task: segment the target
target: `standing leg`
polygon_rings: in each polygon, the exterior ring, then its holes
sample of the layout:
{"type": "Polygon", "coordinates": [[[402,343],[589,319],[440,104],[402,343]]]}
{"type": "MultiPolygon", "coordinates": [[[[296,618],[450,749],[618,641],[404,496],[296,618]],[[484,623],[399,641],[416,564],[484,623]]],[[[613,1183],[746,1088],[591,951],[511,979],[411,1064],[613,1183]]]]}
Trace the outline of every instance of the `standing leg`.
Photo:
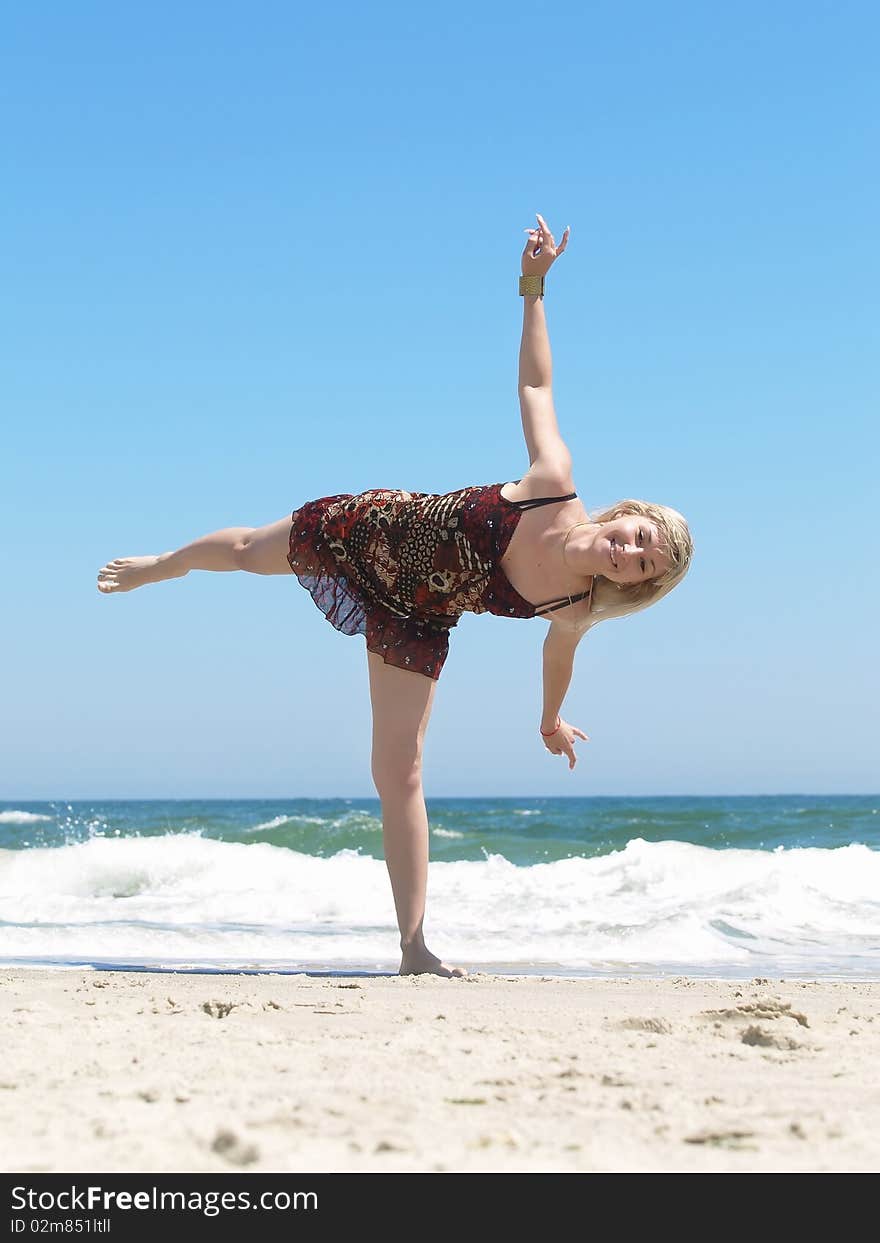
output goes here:
{"type": "Polygon", "coordinates": [[[467,974],[462,968],[450,968],[427,949],[423,936],[429,854],[428,823],[421,778],[423,745],[437,682],[422,674],[386,664],[379,654],[367,651],[373,719],[372,774],[382,807],[383,835],[386,862],[391,882],[401,939],[402,959],[399,974],[431,973],[447,977],[467,974]]]}
{"type": "Polygon", "coordinates": [[[291,569],[287,559],[292,518],[288,516],[274,523],[259,528],[245,527],[226,528],[204,536],[179,550],[156,555],[116,559],[104,566],[98,573],[98,589],[105,593],[127,591],[145,584],[183,576],[193,569],[216,571],[244,570],[260,574],[291,574],[291,569]]]}

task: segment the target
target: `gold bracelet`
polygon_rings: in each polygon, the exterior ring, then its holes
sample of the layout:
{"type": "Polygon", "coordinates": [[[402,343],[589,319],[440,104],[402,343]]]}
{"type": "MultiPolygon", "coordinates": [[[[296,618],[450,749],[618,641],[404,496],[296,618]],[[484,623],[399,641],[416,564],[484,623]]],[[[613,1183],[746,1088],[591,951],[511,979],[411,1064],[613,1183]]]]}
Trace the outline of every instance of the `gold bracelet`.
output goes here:
{"type": "Polygon", "coordinates": [[[519,293],[521,296],[530,295],[544,296],[544,275],[521,275],[519,281],[519,293]]]}

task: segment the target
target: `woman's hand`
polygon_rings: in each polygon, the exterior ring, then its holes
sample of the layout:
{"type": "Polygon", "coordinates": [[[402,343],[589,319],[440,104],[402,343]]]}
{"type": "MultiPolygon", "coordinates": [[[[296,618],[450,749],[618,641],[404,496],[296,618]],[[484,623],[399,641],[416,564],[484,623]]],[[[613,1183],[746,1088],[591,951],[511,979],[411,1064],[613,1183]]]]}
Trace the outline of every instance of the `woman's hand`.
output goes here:
{"type": "Polygon", "coordinates": [[[540,215],[536,214],[539,228],[526,231],[529,235],[522,257],[522,275],[545,275],[555,261],[565,250],[570,234],[570,226],[566,227],[558,247],[546,223],[540,215]]]}
{"type": "Polygon", "coordinates": [[[573,745],[576,737],[589,742],[589,737],[578,728],[559,718],[559,726],[549,737],[545,737],[542,732],[542,740],[547,750],[554,754],[568,756],[570,771],[574,768],[577,761],[573,745]]]}

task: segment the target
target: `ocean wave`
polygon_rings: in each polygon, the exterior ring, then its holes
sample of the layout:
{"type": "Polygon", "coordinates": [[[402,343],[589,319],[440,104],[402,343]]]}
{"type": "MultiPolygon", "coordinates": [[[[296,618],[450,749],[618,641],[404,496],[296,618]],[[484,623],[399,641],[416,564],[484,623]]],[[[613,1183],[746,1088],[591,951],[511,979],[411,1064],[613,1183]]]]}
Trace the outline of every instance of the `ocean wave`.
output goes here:
{"type": "Polygon", "coordinates": [[[370,829],[381,827],[381,821],[366,811],[355,809],[334,817],[309,815],[296,813],[282,813],[267,821],[245,828],[242,832],[249,834],[276,829],[286,825],[296,826],[309,825],[316,825],[331,829],[363,826],[370,829]]]}
{"type": "Polygon", "coordinates": [[[293,818],[287,815],[279,815],[270,820],[253,826],[249,826],[243,830],[246,833],[252,833],[277,828],[290,822],[293,818]]]}
{"type": "Polygon", "coordinates": [[[53,817],[51,816],[29,812],[21,810],[10,809],[5,811],[0,811],[0,824],[30,824],[41,822],[52,821],[53,817]]]}
{"type": "MultiPolygon", "coordinates": [[[[621,851],[519,866],[495,851],[480,859],[431,863],[431,920],[442,956],[519,964],[551,962],[581,969],[599,963],[704,965],[745,970],[752,964],[863,961],[880,973],[876,894],[880,885],[880,853],[861,845],[772,851],[741,849],[717,850],[684,842],[632,840],[621,851]]],[[[4,956],[255,957],[386,961],[398,938],[385,861],[349,848],[324,858],[263,842],[223,842],[188,833],[137,838],[97,837],[71,845],[0,851],[0,918],[4,923],[4,956]]]]}

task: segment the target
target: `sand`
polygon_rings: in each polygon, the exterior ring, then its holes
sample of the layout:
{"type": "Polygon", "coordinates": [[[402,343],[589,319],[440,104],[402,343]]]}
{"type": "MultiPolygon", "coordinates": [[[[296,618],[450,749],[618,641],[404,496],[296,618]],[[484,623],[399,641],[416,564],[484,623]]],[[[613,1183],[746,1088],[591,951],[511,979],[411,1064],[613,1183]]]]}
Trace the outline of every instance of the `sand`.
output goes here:
{"type": "Polygon", "coordinates": [[[665,979],[570,979],[476,975],[466,978],[147,974],[80,970],[7,970],[0,974],[4,1051],[0,1073],[0,1166],[6,1172],[31,1172],[634,1171],[874,1171],[880,1163],[880,982],[665,979]]]}

